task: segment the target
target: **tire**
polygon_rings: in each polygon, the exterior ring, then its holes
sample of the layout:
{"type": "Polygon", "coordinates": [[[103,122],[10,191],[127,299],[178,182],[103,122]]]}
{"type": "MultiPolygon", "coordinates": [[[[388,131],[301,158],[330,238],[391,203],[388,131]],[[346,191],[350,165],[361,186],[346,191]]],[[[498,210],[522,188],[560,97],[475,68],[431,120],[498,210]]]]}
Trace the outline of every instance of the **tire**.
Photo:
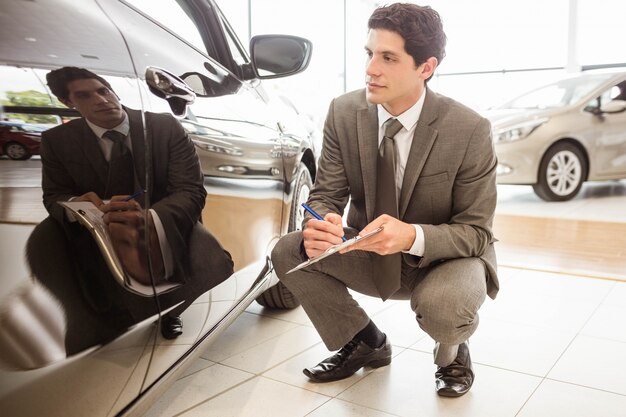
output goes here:
{"type": "Polygon", "coordinates": [[[566,201],[571,199],[577,195],[586,177],[588,164],[585,156],[580,148],[571,143],[565,142],[554,144],[543,157],[540,166],[538,176],[538,183],[533,185],[534,192],[542,199],[546,201],[566,201]]]}
{"type": "MultiPolygon", "coordinates": [[[[306,166],[301,162],[294,184],[294,192],[290,210],[290,214],[288,228],[288,232],[301,230],[301,226],[304,215],[304,210],[301,204],[307,201],[312,184],[311,176],[306,166]]],[[[256,300],[262,306],[275,309],[292,309],[297,307],[301,304],[296,298],[286,287],[280,280],[279,282],[262,293],[256,300]]]]}
{"type": "Polygon", "coordinates": [[[7,155],[10,159],[15,160],[25,160],[30,158],[31,154],[25,146],[18,142],[9,142],[4,145],[3,151],[5,155],[7,155]]]}

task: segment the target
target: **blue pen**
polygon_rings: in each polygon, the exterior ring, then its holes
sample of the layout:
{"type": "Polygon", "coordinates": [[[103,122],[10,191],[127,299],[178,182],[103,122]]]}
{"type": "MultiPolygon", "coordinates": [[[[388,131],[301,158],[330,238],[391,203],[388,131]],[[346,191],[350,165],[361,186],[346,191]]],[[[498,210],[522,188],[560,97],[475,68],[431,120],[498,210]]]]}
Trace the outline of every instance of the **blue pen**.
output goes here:
{"type": "MultiPolygon", "coordinates": [[[[301,204],[303,208],[317,219],[320,220],[324,220],[320,215],[311,208],[305,203],[303,203],[301,204]]],[[[342,240],[345,241],[347,240],[345,236],[342,236],[342,240]]]]}
{"type": "Polygon", "coordinates": [[[121,201],[129,201],[138,197],[142,195],[145,191],[146,190],[141,189],[137,191],[123,200],[121,201]]]}

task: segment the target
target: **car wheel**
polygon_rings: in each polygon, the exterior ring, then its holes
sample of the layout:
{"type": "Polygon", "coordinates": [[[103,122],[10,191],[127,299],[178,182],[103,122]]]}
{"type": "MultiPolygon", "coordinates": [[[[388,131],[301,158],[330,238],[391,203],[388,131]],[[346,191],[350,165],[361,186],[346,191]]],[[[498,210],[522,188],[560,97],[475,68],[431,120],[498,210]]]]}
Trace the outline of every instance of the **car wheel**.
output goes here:
{"type": "Polygon", "coordinates": [[[307,167],[302,163],[300,163],[300,167],[297,178],[294,184],[294,197],[290,209],[290,218],[288,231],[290,232],[302,229],[302,223],[305,211],[301,204],[306,202],[308,199],[310,191],[312,187],[312,181],[310,173],[307,167]]]}
{"type": "Polygon", "coordinates": [[[4,145],[4,152],[10,159],[17,160],[23,160],[30,159],[31,155],[27,148],[23,145],[17,142],[10,142],[4,145]]]}
{"type": "MultiPolygon", "coordinates": [[[[305,165],[301,163],[294,185],[294,196],[290,207],[289,232],[301,230],[301,226],[304,215],[304,210],[301,204],[307,201],[312,184],[312,181],[310,173],[305,165]]],[[[262,293],[256,300],[260,304],[265,307],[279,309],[292,309],[299,306],[300,302],[296,298],[286,287],[280,280],[279,282],[262,293]]]]}
{"type": "Polygon", "coordinates": [[[587,161],[581,150],[576,146],[570,143],[564,142],[553,146],[547,151],[542,160],[540,165],[538,183],[532,186],[536,194],[545,201],[566,201],[572,199],[579,191],[584,181],[587,170],[587,161]]]}

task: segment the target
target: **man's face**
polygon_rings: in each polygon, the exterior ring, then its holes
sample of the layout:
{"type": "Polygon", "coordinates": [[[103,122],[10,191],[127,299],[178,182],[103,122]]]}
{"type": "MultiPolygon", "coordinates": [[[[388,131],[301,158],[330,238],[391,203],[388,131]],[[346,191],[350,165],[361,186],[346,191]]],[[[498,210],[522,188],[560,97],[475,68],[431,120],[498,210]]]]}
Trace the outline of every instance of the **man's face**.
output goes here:
{"type": "Polygon", "coordinates": [[[404,40],[398,33],[383,29],[371,29],[368,34],[368,38],[365,48],[368,55],[366,69],[366,95],[367,101],[373,104],[381,104],[391,114],[396,116],[404,112],[417,102],[425,87],[425,81],[432,73],[436,66],[437,61],[434,57],[417,67],[413,59],[404,49],[404,40]]]}
{"type": "Polygon", "coordinates": [[[61,101],[66,105],[79,111],[83,117],[98,126],[105,128],[112,128],[120,124],[124,118],[124,113],[118,98],[115,93],[96,79],[81,79],[70,82],[67,87],[69,92],[68,99],[61,101]]]}

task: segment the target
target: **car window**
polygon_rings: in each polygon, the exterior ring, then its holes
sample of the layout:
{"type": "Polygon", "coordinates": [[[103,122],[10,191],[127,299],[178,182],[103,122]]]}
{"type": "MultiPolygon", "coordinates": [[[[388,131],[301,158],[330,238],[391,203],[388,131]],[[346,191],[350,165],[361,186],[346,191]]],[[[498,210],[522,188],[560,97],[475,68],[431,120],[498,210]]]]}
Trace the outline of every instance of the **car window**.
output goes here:
{"type": "Polygon", "coordinates": [[[611,88],[611,94],[610,96],[611,100],[626,100],[626,81],[624,81],[616,85],[611,88]]]}
{"type": "Polygon", "coordinates": [[[242,65],[246,64],[250,61],[246,53],[239,40],[230,26],[231,25],[227,22],[221,12],[219,13],[220,23],[224,30],[226,37],[227,42],[233,61],[238,65],[242,65]]]}
{"type": "Polygon", "coordinates": [[[601,94],[596,98],[595,98],[588,103],[587,108],[596,108],[602,106],[602,105],[614,100],[626,100],[626,80],[607,89],[601,94]]]}
{"type": "Polygon", "coordinates": [[[203,40],[192,19],[176,0],[161,0],[157,1],[151,0],[125,0],[130,4],[168,29],[202,52],[206,50],[203,40]]]}
{"type": "Polygon", "coordinates": [[[574,104],[589,94],[607,80],[607,76],[600,76],[602,77],[573,78],[560,81],[537,89],[518,97],[503,105],[502,108],[507,109],[539,109],[560,107],[574,104]]]}

